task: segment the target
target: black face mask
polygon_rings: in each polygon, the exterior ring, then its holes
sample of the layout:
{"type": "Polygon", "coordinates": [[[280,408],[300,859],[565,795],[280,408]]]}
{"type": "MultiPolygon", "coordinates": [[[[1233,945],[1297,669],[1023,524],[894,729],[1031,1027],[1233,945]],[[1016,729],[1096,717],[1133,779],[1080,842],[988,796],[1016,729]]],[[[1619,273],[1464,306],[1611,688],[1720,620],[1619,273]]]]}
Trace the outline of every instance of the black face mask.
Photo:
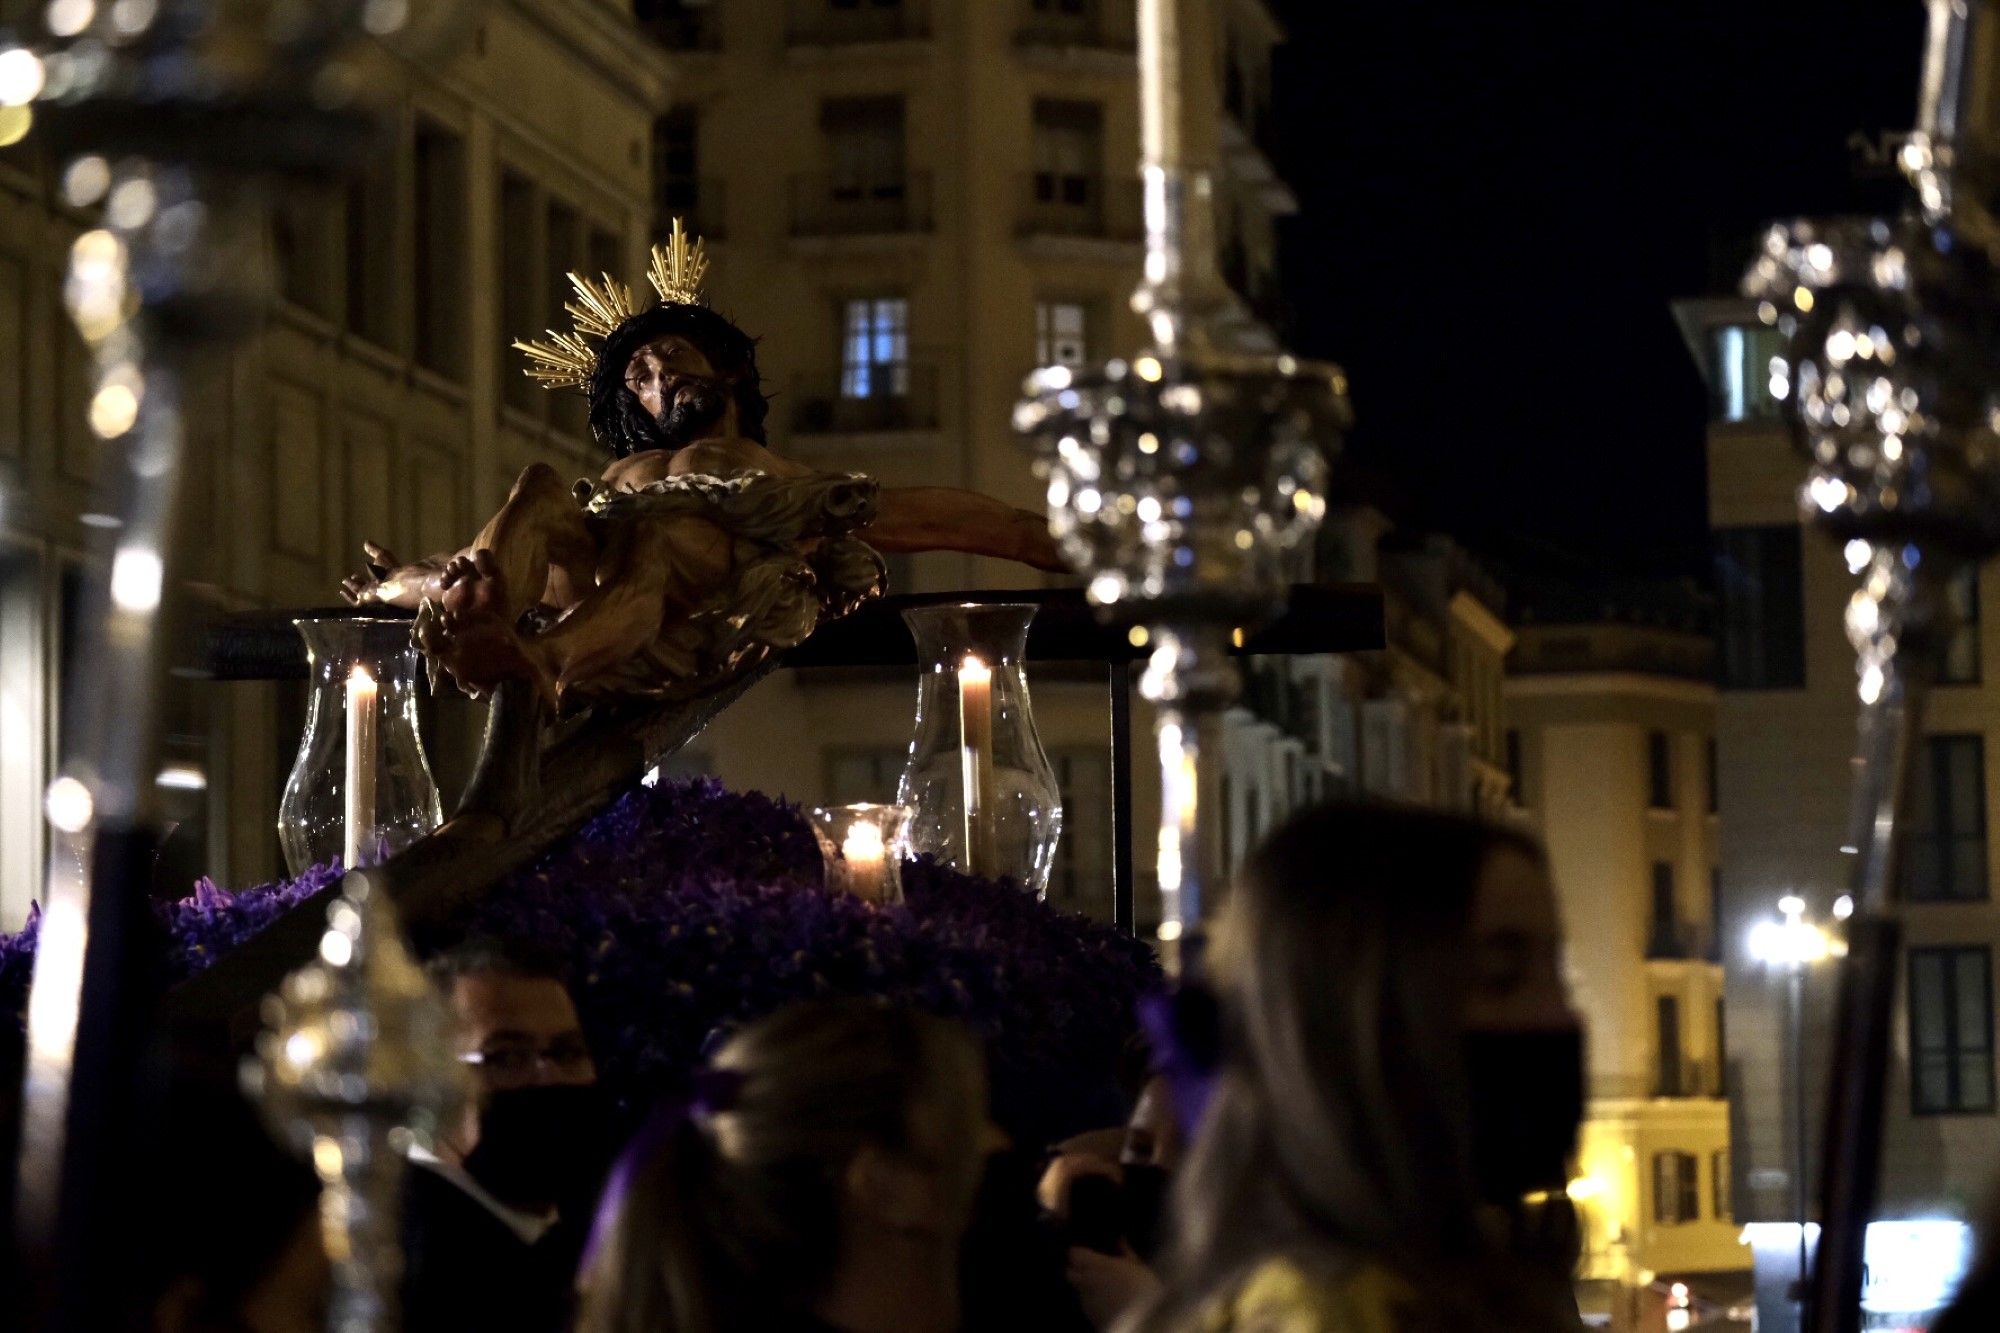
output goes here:
{"type": "Polygon", "coordinates": [[[1472,1165],[1483,1199],[1509,1206],[1530,1192],[1563,1189],[1584,1111],[1583,1037],[1580,1031],[1468,1032],[1464,1049],[1472,1122],[1472,1165]]]}
{"type": "Polygon", "coordinates": [[[595,1085],[538,1085],[491,1092],[479,1116],[479,1142],[463,1162],[466,1170],[481,1186],[503,1202],[525,1207],[584,1205],[593,1197],[607,1168],[613,1146],[608,1103],[595,1085]]]}
{"type": "Polygon", "coordinates": [[[1141,1259],[1150,1261],[1164,1239],[1167,1204],[1171,1178],[1166,1168],[1145,1164],[1124,1164],[1122,1168],[1122,1199],[1125,1236],[1141,1259]]]}

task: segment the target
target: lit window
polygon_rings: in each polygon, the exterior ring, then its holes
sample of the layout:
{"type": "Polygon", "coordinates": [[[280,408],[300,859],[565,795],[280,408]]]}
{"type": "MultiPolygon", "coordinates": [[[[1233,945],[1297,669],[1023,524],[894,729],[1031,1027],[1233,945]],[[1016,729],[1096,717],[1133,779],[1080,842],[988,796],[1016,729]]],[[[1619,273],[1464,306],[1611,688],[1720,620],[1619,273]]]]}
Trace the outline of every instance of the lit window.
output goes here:
{"type": "Polygon", "coordinates": [[[1781,359],[1782,343],[1776,331],[1760,325],[1719,327],[1714,333],[1714,411],[1723,422],[1737,422],[1775,417],[1780,400],[1772,393],[1774,382],[1783,380],[1782,368],[1773,364],[1781,359]]]}
{"type": "Polygon", "coordinates": [[[1086,363],[1088,352],[1088,320],[1085,306],[1078,302],[1039,302],[1036,307],[1036,364],[1041,367],[1056,366],[1079,368],[1086,363]]]}
{"type": "Polygon", "coordinates": [[[909,388],[907,301],[899,297],[848,300],[844,305],[841,396],[853,399],[907,396],[909,388]]]}

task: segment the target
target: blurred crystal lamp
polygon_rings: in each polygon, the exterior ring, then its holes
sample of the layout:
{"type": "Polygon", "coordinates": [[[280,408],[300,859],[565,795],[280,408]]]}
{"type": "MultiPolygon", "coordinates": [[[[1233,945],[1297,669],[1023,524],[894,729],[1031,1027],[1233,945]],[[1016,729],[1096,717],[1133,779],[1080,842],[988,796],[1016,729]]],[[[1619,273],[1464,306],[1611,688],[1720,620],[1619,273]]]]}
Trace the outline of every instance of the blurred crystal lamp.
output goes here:
{"type": "Polygon", "coordinates": [[[1035,725],[1024,668],[1028,630],[1036,609],[1030,604],[917,607],[904,613],[916,642],[921,671],[914,735],[896,800],[913,811],[909,842],[912,854],[928,854],[964,873],[1011,881],[1040,897],[1045,895],[1064,817],[1056,777],[1035,725]]]}
{"type": "Polygon", "coordinates": [[[294,621],[307,647],[311,685],[307,722],[279,810],[279,834],[291,874],[338,858],[348,870],[377,863],[434,829],[442,820],[440,799],[422,742],[417,712],[419,661],[404,620],[330,617],[294,621]]]}
{"type": "Polygon", "coordinates": [[[879,906],[892,906],[903,902],[901,867],[908,854],[908,831],[912,813],[908,807],[895,804],[856,803],[830,807],[813,807],[808,814],[822,853],[828,890],[848,893],[879,906]]]}

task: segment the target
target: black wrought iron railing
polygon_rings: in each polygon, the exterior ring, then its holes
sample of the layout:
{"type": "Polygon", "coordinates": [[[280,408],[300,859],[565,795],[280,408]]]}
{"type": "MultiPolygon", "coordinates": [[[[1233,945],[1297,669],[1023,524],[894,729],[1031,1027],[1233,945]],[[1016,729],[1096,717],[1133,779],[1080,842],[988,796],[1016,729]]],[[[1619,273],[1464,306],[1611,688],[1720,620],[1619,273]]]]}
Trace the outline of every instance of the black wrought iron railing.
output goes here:
{"type": "Polygon", "coordinates": [[[687,5],[671,0],[642,0],[634,6],[635,21],[640,30],[667,49],[679,52],[710,52],[720,50],[722,42],[720,7],[713,5],[687,5]]]}
{"type": "Polygon", "coordinates": [[[1647,944],[1647,959],[1669,961],[1706,959],[1708,955],[1706,947],[1706,933],[1698,924],[1682,921],[1656,921],[1651,924],[1647,944]]]}
{"type": "Polygon", "coordinates": [[[1143,204],[1139,181],[1045,171],[1025,172],[1018,184],[1020,235],[1136,241],[1143,237],[1143,204]]]}
{"type": "Polygon", "coordinates": [[[1127,53],[1136,53],[1136,29],[1133,6],[1099,0],[1023,0],[1021,21],[1016,31],[1016,44],[1023,48],[1060,49],[1088,49],[1127,53]]]}
{"type": "Polygon", "coordinates": [[[788,47],[834,46],[927,39],[930,34],[929,11],[923,0],[791,0],[787,11],[786,40],[788,47]]]}
{"type": "Polygon", "coordinates": [[[826,376],[800,378],[795,387],[792,427],[796,435],[848,434],[932,430],[939,426],[938,366],[929,363],[904,361],[850,366],[826,376]]]}
{"type": "Polygon", "coordinates": [[[812,237],[922,233],[931,230],[931,181],[928,172],[907,172],[891,177],[868,179],[821,173],[792,176],[790,183],[790,223],[793,236],[812,237]]]}

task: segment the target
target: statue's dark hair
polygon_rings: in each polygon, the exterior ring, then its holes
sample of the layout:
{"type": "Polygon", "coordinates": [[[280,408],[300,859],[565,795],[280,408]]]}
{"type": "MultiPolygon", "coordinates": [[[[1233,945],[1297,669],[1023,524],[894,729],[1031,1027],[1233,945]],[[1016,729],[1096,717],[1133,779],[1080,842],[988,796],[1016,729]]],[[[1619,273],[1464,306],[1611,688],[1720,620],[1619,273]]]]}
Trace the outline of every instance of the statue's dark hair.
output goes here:
{"type": "Polygon", "coordinates": [[[608,336],[601,349],[597,369],[588,387],[590,428],[597,442],[619,458],[657,445],[658,430],[625,384],[627,366],[636,350],[661,337],[678,334],[697,346],[729,385],[737,407],[742,437],[765,444],[768,408],[756,362],[756,341],[724,316],[699,304],[663,303],[629,317],[608,336]]]}

